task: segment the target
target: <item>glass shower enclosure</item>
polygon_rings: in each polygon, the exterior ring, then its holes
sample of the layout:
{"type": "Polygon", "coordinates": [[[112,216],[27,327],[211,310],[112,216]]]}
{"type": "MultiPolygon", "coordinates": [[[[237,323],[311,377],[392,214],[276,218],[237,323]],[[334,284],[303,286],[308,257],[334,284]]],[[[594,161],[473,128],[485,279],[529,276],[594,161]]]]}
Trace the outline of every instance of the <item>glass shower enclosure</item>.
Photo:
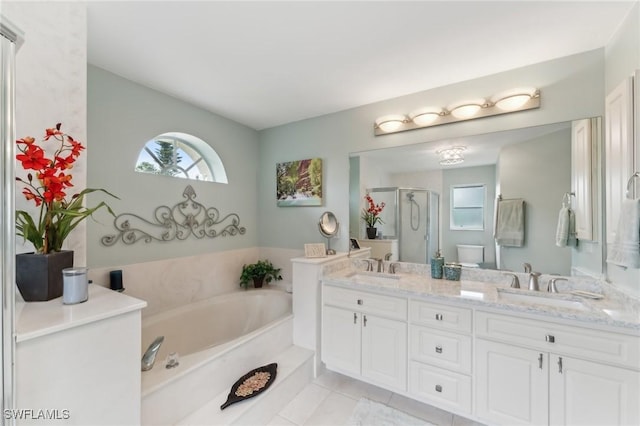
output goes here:
{"type": "Polygon", "coordinates": [[[421,188],[380,187],[367,189],[377,204],[383,201],[386,205],[381,215],[384,224],[378,226],[383,239],[398,239],[399,258],[400,262],[428,263],[439,247],[439,194],[432,191],[421,188]]]}

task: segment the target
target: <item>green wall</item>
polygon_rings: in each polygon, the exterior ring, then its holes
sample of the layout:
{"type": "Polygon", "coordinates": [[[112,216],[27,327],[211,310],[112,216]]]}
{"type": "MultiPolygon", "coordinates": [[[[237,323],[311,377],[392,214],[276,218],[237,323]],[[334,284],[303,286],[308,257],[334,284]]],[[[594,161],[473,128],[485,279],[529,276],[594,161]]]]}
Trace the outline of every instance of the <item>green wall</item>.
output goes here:
{"type": "MultiPolygon", "coordinates": [[[[604,83],[604,49],[562,58],[431,90],[260,131],[260,165],[258,178],[259,240],[261,246],[300,249],[306,243],[324,241],[317,230],[317,221],[323,211],[330,210],[335,213],[344,230],[349,229],[349,153],[490,132],[572,120],[603,115],[604,83]],[[407,113],[423,105],[446,105],[461,99],[480,96],[490,96],[512,87],[534,86],[540,89],[542,94],[541,108],[534,110],[376,137],[373,132],[373,121],[380,116],[393,113],[407,113]],[[275,202],[275,166],[277,162],[319,157],[324,159],[325,203],[323,207],[279,208],[275,202]]],[[[344,231],[332,246],[339,250],[347,250],[348,233],[344,231]]]]}
{"type": "Polygon", "coordinates": [[[88,267],[100,267],[195,255],[210,252],[258,246],[257,218],[258,210],[256,181],[258,168],[258,133],[252,129],[156,91],[137,84],[94,66],[88,65],[88,137],[90,148],[88,152],[88,186],[96,188],[104,188],[118,196],[121,200],[107,200],[116,213],[133,213],[151,221],[156,207],[163,205],[172,206],[184,199],[182,194],[187,185],[192,185],[197,195],[196,200],[208,207],[216,207],[222,216],[236,212],[240,218],[240,224],[248,229],[245,235],[198,239],[191,237],[183,241],[125,244],[121,241],[110,247],[103,246],[100,242],[101,236],[114,233],[113,218],[104,212],[96,215],[96,221],[88,221],[88,267]],[[184,132],[198,137],[211,145],[221,158],[226,169],[229,184],[194,181],[133,172],[139,152],[147,141],[164,132],[184,132]]]}

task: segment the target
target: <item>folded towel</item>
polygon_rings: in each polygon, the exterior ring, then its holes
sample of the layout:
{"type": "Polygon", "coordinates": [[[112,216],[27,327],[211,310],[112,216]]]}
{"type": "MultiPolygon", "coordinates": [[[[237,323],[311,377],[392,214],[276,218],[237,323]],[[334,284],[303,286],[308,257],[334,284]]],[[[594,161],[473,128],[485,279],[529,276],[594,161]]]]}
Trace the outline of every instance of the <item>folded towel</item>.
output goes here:
{"type": "Polygon", "coordinates": [[[498,202],[498,212],[496,216],[495,231],[495,235],[496,243],[501,246],[520,247],[524,246],[524,211],[525,203],[523,199],[515,199],[511,200],[503,200],[498,202]]]}
{"type": "Polygon", "coordinates": [[[564,204],[559,213],[556,235],[556,245],[559,247],[564,247],[569,246],[574,247],[577,245],[577,241],[575,227],[575,214],[572,209],[565,205],[564,204]]]}
{"type": "Polygon", "coordinates": [[[640,268],[640,199],[624,199],[621,206],[618,226],[614,241],[610,246],[608,252],[607,261],[620,266],[637,269],[640,268]]]}

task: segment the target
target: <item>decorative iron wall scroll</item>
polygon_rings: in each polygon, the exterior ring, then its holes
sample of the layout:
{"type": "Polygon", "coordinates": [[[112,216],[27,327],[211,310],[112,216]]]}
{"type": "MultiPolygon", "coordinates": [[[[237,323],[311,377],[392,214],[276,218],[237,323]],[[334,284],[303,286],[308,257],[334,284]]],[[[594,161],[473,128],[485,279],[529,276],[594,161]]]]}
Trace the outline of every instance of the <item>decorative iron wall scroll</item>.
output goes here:
{"type": "Polygon", "coordinates": [[[158,206],[154,211],[155,223],[132,213],[119,214],[114,221],[114,225],[119,234],[106,235],[100,240],[104,246],[112,246],[120,239],[126,244],[130,245],[142,240],[147,243],[154,241],[162,241],[185,240],[192,235],[198,239],[213,238],[220,236],[234,236],[238,234],[245,234],[247,228],[239,226],[240,220],[239,215],[232,213],[221,218],[218,210],[212,206],[208,208],[195,200],[196,194],[193,188],[189,185],[184,189],[183,196],[186,200],[179,202],[172,207],[166,206],[158,206]]]}

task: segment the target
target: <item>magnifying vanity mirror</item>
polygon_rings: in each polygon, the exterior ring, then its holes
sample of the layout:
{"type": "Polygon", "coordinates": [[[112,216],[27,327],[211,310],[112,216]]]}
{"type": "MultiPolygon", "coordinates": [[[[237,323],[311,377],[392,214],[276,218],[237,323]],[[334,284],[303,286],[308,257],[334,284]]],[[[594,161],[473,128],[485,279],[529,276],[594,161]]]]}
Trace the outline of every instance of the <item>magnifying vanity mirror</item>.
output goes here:
{"type": "Polygon", "coordinates": [[[318,226],[320,232],[323,237],[327,238],[327,255],[335,255],[336,251],[330,248],[330,243],[331,239],[337,235],[339,228],[339,223],[335,215],[332,212],[328,211],[322,214],[319,221],[318,226]]]}

